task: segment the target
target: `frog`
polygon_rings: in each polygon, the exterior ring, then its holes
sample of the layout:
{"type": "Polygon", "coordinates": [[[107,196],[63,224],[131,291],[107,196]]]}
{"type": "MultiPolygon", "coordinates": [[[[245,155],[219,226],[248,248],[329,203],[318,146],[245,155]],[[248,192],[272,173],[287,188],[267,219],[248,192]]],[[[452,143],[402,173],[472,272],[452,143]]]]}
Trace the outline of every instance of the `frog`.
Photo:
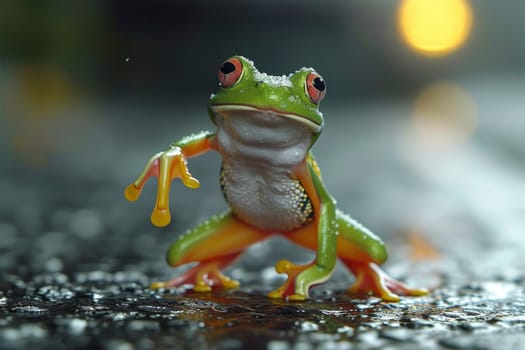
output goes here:
{"type": "Polygon", "coordinates": [[[126,188],[124,193],[127,200],[134,201],[138,199],[147,180],[157,176],[157,196],[151,218],[152,225],[166,227],[171,221],[169,202],[170,187],[173,180],[178,178],[187,188],[196,189],[201,183],[189,172],[187,160],[210,151],[217,151],[222,158],[219,179],[221,189],[228,207],[226,211],[203,222],[181,236],[169,247],[166,258],[169,265],[176,267],[192,263],[196,265],[171,280],[151,283],[153,289],[168,289],[192,285],[195,292],[209,292],[213,290],[237,288],[241,283],[224,274],[224,270],[238,259],[248,247],[277,235],[315,252],[313,261],[299,265],[283,258],[275,264],[276,273],[288,275],[283,284],[267,294],[271,298],[293,301],[303,301],[309,298],[311,288],[328,280],[333,275],[338,258],[356,278],[348,290],[351,295],[367,297],[374,296],[388,302],[397,302],[404,296],[420,296],[429,293],[426,288],[412,288],[388,275],[381,267],[387,260],[387,250],[384,242],[367,228],[339,209],[323,181],[320,169],[311,149],[323,130],[324,118],[318,106],[326,95],[327,83],[314,68],[302,68],[289,75],[276,76],[260,72],[252,61],[236,54],[223,62],[218,69],[218,89],[208,100],[207,111],[215,130],[196,133],[172,143],[167,149],[152,156],[137,179],[126,188]]]}

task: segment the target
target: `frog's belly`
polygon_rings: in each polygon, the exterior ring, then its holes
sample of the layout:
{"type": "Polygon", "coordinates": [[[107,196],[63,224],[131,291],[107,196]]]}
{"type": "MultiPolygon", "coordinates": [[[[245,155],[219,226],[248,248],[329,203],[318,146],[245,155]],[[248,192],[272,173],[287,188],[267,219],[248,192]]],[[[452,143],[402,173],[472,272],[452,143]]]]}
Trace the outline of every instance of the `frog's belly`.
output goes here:
{"type": "Polygon", "coordinates": [[[262,230],[278,232],[286,232],[300,227],[312,221],[314,214],[311,202],[304,188],[298,180],[291,178],[288,174],[268,171],[247,167],[231,167],[224,164],[221,173],[221,187],[225,197],[235,216],[247,223],[262,230]]]}

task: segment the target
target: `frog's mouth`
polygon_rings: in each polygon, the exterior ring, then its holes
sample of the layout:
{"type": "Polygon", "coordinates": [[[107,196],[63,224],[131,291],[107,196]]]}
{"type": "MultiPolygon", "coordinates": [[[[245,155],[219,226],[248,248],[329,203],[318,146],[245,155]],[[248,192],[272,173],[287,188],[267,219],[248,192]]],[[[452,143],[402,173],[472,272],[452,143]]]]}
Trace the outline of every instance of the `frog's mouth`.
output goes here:
{"type": "Polygon", "coordinates": [[[303,116],[296,114],[290,113],[286,113],[276,110],[272,108],[265,108],[257,107],[249,105],[241,104],[223,104],[219,105],[211,105],[212,110],[217,113],[224,113],[236,111],[236,112],[240,112],[244,111],[249,112],[267,112],[275,115],[281,117],[296,121],[306,126],[311,129],[315,133],[319,133],[322,129],[322,125],[318,124],[311,120],[303,116]]]}

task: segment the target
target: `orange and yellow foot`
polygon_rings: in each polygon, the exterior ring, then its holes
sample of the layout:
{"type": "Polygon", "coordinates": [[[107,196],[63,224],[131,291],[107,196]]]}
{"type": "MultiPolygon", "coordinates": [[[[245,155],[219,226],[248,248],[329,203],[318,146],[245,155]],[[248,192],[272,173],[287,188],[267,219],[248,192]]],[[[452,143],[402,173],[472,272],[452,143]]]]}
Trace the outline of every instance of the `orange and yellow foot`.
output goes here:
{"type": "Polygon", "coordinates": [[[136,180],[125,189],[125,198],[129,201],[136,201],[140,196],[142,190],[147,180],[152,177],[158,177],[157,199],[151,217],[151,221],[155,226],[162,227],[166,226],[170,223],[171,219],[169,208],[169,196],[171,181],[176,178],[180,178],[186,187],[194,189],[198,188],[200,185],[199,181],[192,176],[187,167],[186,158],[180,147],[171,147],[168,151],[156,153],[148,162],[143,171],[136,180]]]}
{"type": "Polygon", "coordinates": [[[393,278],[384,272],[379,266],[374,263],[363,263],[351,261],[343,261],[348,268],[353,272],[356,277],[355,283],[349,288],[348,292],[353,295],[373,295],[378,297],[385,301],[396,302],[400,300],[400,295],[405,296],[422,296],[429,293],[427,289],[423,288],[411,288],[393,278]]]}
{"type": "Polygon", "coordinates": [[[301,293],[296,293],[295,283],[297,276],[308,268],[313,265],[313,263],[305,265],[296,265],[286,260],[282,260],[276,263],[275,268],[278,273],[287,274],[288,277],[284,284],[277,289],[269,293],[268,297],[276,299],[279,298],[285,299],[291,301],[303,301],[307,299],[308,295],[301,293]]]}
{"type": "Polygon", "coordinates": [[[181,276],[166,282],[155,282],[150,285],[150,288],[154,289],[165,288],[173,288],[180,287],[187,284],[194,284],[193,290],[197,292],[208,292],[212,290],[212,288],[221,288],[230,289],[239,287],[240,283],[236,280],[232,279],[224,274],[220,270],[220,264],[217,262],[212,262],[208,263],[202,263],[189,270],[181,276]]]}

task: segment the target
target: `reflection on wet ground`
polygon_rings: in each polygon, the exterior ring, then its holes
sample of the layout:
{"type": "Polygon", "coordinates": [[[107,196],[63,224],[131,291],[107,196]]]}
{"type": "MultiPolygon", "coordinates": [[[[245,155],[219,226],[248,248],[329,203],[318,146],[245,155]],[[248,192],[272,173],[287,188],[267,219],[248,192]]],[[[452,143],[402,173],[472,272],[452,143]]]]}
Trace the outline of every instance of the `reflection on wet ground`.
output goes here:
{"type": "Polygon", "coordinates": [[[237,349],[246,348],[291,349],[300,348],[343,349],[357,348],[362,349],[405,348],[422,349],[489,349],[499,344],[500,348],[509,348],[524,340],[523,332],[525,305],[523,301],[525,281],[495,281],[443,286],[430,296],[422,298],[405,298],[399,303],[383,303],[376,299],[353,299],[340,290],[317,291],[310,302],[292,303],[271,300],[265,297],[262,289],[243,288],[238,291],[207,293],[184,292],[177,290],[154,292],[143,287],[146,277],[131,273],[110,274],[95,270],[87,275],[77,274],[76,281],[70,281],[64,274],[50,273],[37,276],[28,284],[10,277],[4,288],[10,288],[1,299],[2,328],[0,332],[5,348],[73,348],[140,349],[189,348],[237,349]]]}

